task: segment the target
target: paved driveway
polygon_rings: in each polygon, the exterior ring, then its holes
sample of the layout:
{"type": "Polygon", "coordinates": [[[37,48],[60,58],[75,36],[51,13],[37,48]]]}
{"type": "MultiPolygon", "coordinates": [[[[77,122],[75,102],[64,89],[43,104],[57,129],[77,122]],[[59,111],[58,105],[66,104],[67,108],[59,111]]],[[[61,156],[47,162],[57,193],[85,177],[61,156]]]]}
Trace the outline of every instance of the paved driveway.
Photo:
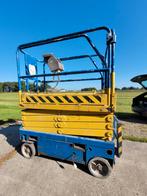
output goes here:
{"type": "Polygon", "coordinates": [[[116,160],[116,164],[113,169],[110,177],[102,180],[92,177],[83,166],[76,169],[72,164],[61,162],[47,158],[43,157],[35,157],[30,160],[23,158],[19,153],[13,151],[14,147],[19,144],[18,137],[18,126],[13,126],[6,128],[2,128],[0,131],[0,195],[5,196],[27,196],[40,196],[68,195],[79,196],[81,195],[86,196],[95,195],[114,196],[114,195],[118,196],[147,195],[147,143],[143,143],[126,141],[123,142],[123,154],[122,158],[116,160]]]}

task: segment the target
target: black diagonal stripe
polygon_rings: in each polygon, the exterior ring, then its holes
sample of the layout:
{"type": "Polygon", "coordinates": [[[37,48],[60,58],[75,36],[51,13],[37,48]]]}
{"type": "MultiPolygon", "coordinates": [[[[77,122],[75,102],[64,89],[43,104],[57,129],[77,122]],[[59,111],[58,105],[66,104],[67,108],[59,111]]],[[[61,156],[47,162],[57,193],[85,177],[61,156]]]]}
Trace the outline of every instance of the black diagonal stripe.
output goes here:
{"type": "Polygon", "coordinates": [[[122,142],[119,142],[118,144],[118,148],[121,147],[122,147],[122,142]]]}
{"type": "Polygon", "coordinates": [[[122,132],[118,132],[118,138],[121,137],[122,137],[122,132]]]}
{"type": "Polygon", "coordinates": [[[61,97],[55,96],[54,97],[59,103],[63,103],[63,101],[59,98],[61,97]]]}
{"type": "Polygon", "coordinates": [[[86,99],[86,101],[90,103],[94,103],[95,102],[91,99],[89,99],[91,98],[87,96],[83,96],[84,99],[86,99]]]}
{"type": "Polygon", "coordinates": [[[26,101],[30,103],[31,101],[27,98],[26,97],[26,101]]]}
{"type": "Polygon", "coordinates": [[[77,96],[71,96],[79,103],[83,103],[83,101],[77,96]]]}
{"type": "Polygon", "coordinates": [[[100,103],[101,101],[101,97],[99,96],[94,96],[100,103]]]}
{"type": "Polygon", "coordinates": [[[64,99],[69,103],[73,103],[71,99],[67,96],[63,96],[64,99]]]}
{"type": "Polygon", "coordinates": [[[39,100],[44,103],[47,102],[40,96],[38,96],[39,100]]]}
{"type": "Polygon", "coordinates": [[[54,101],[48,96],[46,96],[46,100],[47,98],[49,102],[54,103],[54,101]]]}
{"type": "Polygon", "coordinates": [[[32,96],[29,97],[36,103],[39,102],[32,96]]]}

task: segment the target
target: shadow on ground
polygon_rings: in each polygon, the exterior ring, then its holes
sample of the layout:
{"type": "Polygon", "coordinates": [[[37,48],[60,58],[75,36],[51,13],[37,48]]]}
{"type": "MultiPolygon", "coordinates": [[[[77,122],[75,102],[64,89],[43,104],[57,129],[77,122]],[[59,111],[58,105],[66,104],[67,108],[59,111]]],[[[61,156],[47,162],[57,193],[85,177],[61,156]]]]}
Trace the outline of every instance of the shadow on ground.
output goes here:
{"type": "Polygon", "coordinates": [[[134,113],[123,113],[117,112],[116,115],[119,120],[122,120],[127,122],[138,123],[143,124],[147,124],[147,118],[141,116],[134,113]]]}
{"type": "Polygon", "coordinates": [[[1,135],[5,136],[7,143],[11,146],[15,148],[16,148],[20,145],[19,134],[19,126],[17,125],[13,125],[9,126],[6,127],[2,126],[0,128],[0,135],[1,135]]]}
{"type": "Polygon", "coordinates": [[[16,120],[12,119],[7,119],[9,120],[0,120],[0,125],[6,124],[9,123],[16,123],[16,120]]]}
{"type": "MultiPolygon", "coordinates": [[[[15,148],[18,153],[21,154],[20,149],[20,145],[21,143],[19,139],[19,126],[17,125],[10,125],[12,126],[4,127],[0,127],[0,136],[3,135],[5,137],[8,144],[9,145],[15,148]]],[[[40,156],[40,157],[45,158],[52,160],[54,160],[61,169],[65,169],[64,164],[64,163],[69,164],[73,164],[73,167],[76,167],[82,171],[88,173],[90,176],[90,174],[86,166],[84,165],[79,164],[75,164],[72,162],[71,162],[64,160],[59,159],[50,157],[49,156],[41,155],[40,156]]]]}

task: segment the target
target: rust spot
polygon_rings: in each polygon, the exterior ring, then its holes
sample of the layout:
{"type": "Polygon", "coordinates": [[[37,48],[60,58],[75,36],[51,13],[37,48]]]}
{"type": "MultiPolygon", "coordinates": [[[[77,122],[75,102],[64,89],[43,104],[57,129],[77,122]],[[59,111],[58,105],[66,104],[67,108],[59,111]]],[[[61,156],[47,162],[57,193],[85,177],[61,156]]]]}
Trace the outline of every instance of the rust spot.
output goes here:
{"type": "Polygon", "coordinates": [[[15,149],[13,150],[8,153],[7,153],[1,157],[0,158],[0,166],[1,166],[7,161],[13,157],[16,153],[16,150],[15,149]]]}

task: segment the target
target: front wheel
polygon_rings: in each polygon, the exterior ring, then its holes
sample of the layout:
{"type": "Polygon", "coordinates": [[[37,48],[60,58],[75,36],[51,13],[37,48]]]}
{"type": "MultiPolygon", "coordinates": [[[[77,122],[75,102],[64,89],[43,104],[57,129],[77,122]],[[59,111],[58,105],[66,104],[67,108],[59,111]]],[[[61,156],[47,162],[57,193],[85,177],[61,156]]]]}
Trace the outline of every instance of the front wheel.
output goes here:
{"type": "Polygon", "coordinates": [[[32,143],[26,143],[28,142],[24,143],[21,145],[21,152],[24,157],[28,159],[31,159],[34,155],[35,157],[36,151],[36,149],[34,144],[32,143]]]}
{"type": "Polygon", "coordinates": [[[91,174],[96,177],[99,178],[105,178],[109,176],[111,172],[112,169],[110,164],[106,159],[99,157],[94,157],[94,158],[90,160],[88,164],[88,168],[91,174]]]}

